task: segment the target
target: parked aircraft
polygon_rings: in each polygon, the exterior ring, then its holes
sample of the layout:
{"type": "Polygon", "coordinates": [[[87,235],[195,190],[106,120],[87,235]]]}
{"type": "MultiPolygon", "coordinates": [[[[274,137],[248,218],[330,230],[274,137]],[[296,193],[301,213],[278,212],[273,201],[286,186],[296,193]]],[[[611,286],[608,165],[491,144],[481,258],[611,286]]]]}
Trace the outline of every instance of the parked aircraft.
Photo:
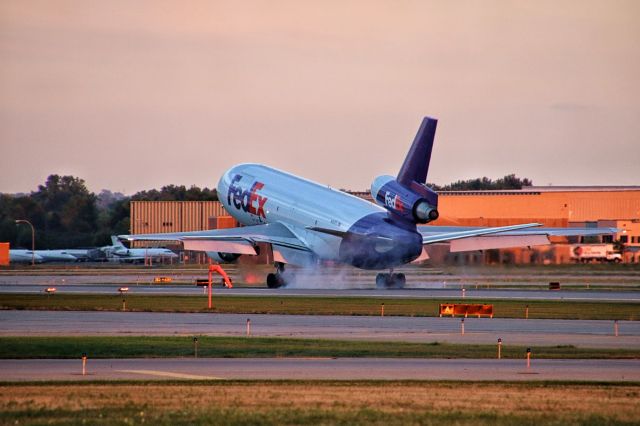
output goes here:
{"type": "Polygon", "coordinates": [[[94,248],[81,248],[79,249],[64,249],[63,251],[68,254],[74,256],[78,262],[85,262],[94,260],[91,254],[97,250],[94,248]]]}
{"type": "Polygon", "coordinates": [[[146,259],[156,260],[165,259],[176,258],[179,256],[170,250],[165,248],[128,248],[115,236],[111,236],[113,245],[100,248],[108,260],[128,262],[142,262],[146,259]]]}
{"type": "Polygon", "coordinates": [[[372,183],[371,192],[376,204],[300,177],[261,164],[241,164],[233,167],[222,175],[216,189],[226,210],[244,226],[239,228],[175,233],[123,235],[119,238],[130,240],[174,240],[183,242],[185,250],[205,251],[211,258],[235,259],[242,255],[257,255],[259,243],[269,243],[277,270],[267,276],[267,286],[278,287],[286,284],[285,264],[308,265],[324,260],[344,263],[358,268],[391,271],[377,274],[376,283],[379,287],[402,287],[405,283],[405,275],[393,272],[393,268],[426,257],[425,245],[450,241],[452,251],[463,251],[548,244],[548,236],[567,235],[597,235],[614,233],[616,229],[541,228],[539,223],[487,228],[422,226],[438,218],[438,194],[425,185],[438,120],[425,117],[397,176],[379,176],[372,183]]]}
{"type": "Polygon", "coordinates": [[[70,253],[66,250],[36,250],[35,253],[43,258],[43,262],[77,262],[78,258],[70,253]]]}
{"type": "MultiPolygon", "coordinates": [[[[80,259],[71,253],[72,250],[35,250],[35,263],[54,262],[75,262],[80,259]]],[[[10,263],[31,263],[32,259],[32,251],[23,249],[10,249],[10,263]]]]}
{"type": "Polygon", "coordinates": [[[10,256],[9,260],[11,264],[18,263],[31,263],[33,260],[36,263],[43,263],[43,258],[37,254],[33,255],[31,250],[21,249],[9,249],[9,256],[10,256]]]}

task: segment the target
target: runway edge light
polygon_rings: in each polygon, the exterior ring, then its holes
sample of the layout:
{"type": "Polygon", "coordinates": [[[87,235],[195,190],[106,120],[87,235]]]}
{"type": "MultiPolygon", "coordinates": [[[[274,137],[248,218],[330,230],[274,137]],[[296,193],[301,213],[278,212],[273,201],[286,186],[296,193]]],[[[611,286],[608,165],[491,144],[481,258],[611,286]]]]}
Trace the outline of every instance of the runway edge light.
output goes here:
{"type": "Polygon", "coordinates": [[[86,375],[86,371],[87,355],[86,353],[82,353],[82,358],[81,356],[82,362],[82,375],[84,376],[86,375]]]}

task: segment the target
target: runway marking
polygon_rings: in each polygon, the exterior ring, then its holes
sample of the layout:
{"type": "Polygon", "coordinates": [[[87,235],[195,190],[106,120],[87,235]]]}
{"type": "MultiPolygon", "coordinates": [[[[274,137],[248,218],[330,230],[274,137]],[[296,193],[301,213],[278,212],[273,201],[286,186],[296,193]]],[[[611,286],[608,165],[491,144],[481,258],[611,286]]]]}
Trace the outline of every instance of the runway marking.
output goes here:
{"type": "Polygon", "coordinates": [[[171,372],[152,370],[115,370],[118,372],[127,373],[131,373],[147,375],[163,377],[176,378],[196,380],[224,380],[224,378],[212,376],[208,376],[188,374],[171,372]]]}

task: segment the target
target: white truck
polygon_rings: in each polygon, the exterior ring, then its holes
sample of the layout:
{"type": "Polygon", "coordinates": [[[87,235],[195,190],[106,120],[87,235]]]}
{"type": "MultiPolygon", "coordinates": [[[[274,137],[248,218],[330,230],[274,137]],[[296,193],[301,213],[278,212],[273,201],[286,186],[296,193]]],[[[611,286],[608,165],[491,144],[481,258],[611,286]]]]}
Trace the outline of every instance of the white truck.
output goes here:
{"type": "Polygon", "coordinates": [[[579,244],[571,246],[571,258],[576,262],[581,262],[586,263],[594,261],[603,262],[613,262],[618,263],[622,261],[622,255],[614,249],[613,244],[579,244]]]}

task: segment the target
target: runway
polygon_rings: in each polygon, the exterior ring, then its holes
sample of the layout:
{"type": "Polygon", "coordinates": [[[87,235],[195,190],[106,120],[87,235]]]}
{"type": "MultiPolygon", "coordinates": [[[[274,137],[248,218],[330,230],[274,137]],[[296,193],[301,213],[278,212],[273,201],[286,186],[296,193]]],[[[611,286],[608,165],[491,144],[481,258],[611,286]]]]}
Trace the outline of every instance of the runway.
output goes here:
{"type": "MultiPolygon", "coordinates": [[[[216,286],[214,291],[221,295],[244,296],[333,297],[416,298],[447,299],[464,297],[470,299],[555,300],[583,301],[640,302],[640,273],[633,271],[614,270],[608,271],[594,271],[570,270],[563,272],[540,267],[527,270],[513,270],[497,268],[450,267],[444,270],[422,266],[410,265],[397,269],[407,276],[406,288],[399,290],[380,290],[375,288],[375,271],[364,271],[349,267],[332,266],[310,270],[292,269],[297,280],[285,288],[267,289],[264,283],[265,275],[272,269],[264,266],[249,267],[238,265],[224,265],[227,271],[237,286],[231,290],[216,286]],[[548,282],[559,282],[562,290],[552,291],[548,290],[548,282]]],[[[196,296],[202,294],[202,288],[193,284],[196,278],[206,278],[207,274],[205,269],[165,268],[154,269],[144,268],[100,268],[85,266],[61,269],[0,271],[0,294],[40,294],[48,287],[55,287],[60,294],[117,294],[119,287],[127,286],[131,294],[182,296],[196,296]],[[154,279],[157,275],[171,278],[172,283],[154,284],[154,279]]]]}
{"type": "MultiPolygon", "coordinates": [[[[409,288],[396,290],[321,288],[308,289],[304,288],[282,288],[278,289],[258,288],[235,288],[229,289],[216,286],[214,290],[215,294],[231,296],[252,296],[256,297],[275,296],[300,297],[357,297],[427,299],[446,299],[459,298],[478,299],[543,300],[590,301],[631,302],[640,303],[640,291],[568,290],[554,291],[544,290],[508,289],[488,289],[465,287],[464,296],[460,288],[443,288],[441,283],[433,288],[409,288]]],[[[59,294],[118,294],[118,289],[125,284],[67,284],[54,282],[49,284],[0,284],[0,294],[42,294],[47,287],[54,286],[59,294]]],[[[193,285],[152,285],[135,283],[128,286],[130,294],[186,296],[197,296],[203,294],[203,288],[193,285]]]]}
{"type": "Polygon", "coordinates": [[[0,381],[87,380],[216,380],[239,379],[272,379],[276,380],[297,379],[360,380],[421,380],[532,381],[564,380],[579,381],[640,381],[640,360],[532,360],[531,367],[527,369],[525,360],[503,360],[467,359],[461,360],[439,359],[347,358],[308,359],[300,358],[259,358],[245,359],[203,358],[195,359],[88,359],[86,376],[81,376],[81,360],[55,360],[49,359],[27,360],[0,360],[0,381]]]}
{"type": "Polygon", "coordinates": [[[245,336],[246,331],[246,320],[251,319],[252,336],[306,338],[343,339],[481,344],[495,344],[500,337],[506,345],[540,346],[571,345],[579,347],[599,347],[640,349],[640,321],[619,321],[619,336],[614,336],[614,321],[475,318],[465,318],[465,334],[461,335],[461,318],[456,318],[286,315],[252,315],[230,314],[69,311],[0,311],[0,335],[8,336],[49,335],[197,335],[245,336]]]}

